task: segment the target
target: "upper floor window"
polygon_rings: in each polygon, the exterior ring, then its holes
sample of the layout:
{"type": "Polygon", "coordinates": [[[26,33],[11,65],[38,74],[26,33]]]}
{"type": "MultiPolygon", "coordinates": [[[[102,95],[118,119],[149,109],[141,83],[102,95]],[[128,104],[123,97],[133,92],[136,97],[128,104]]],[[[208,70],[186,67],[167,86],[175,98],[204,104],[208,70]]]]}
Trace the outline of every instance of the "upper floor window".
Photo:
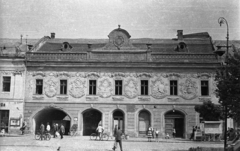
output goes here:
{"type": "Polygon", "coordinates": [[[209,94],[209,85],[208,81],[201,81],[201,95],[204,96],[208,96],[209,94]]]}
{"type": "Polygon", "coordinates": [[[116,80],[115,83],[115,95],[122,95],[122,81],[120,80],[116,80]]]}
{"type": "Polygon", "coordinates": [[[4,75],[3,80],[3,88],[2,86],[3,90],[2,88],[3,92],[10,92],[11,81],[11,77],[6,76],[6,78],[4,75]]]}
{"type": "Polygon", "coordinates": [[[36,94],[43,94],[43,80],[41,79],[36,79],[36,94]]]}
{"type": "Polygon", "coordinates": [[[178,91],[176,90],[178,90],[177,81],[177,80],[171,80],[170,83],[170,95],[178,95],[178,91]]]}
{"type": "Polygon", "coordinates": [[[89,95],[96,95],[96,80],[89,80],[89,95]]]}
{"type": "Polygon", "coordinates": [[[60,80],[60,94],[67,94],[67,80],[60,80]]]}
{"type": "Polygon", "coordinates": [[[148,80],[141,80],[141,95],[148,95],[148,80]]]}

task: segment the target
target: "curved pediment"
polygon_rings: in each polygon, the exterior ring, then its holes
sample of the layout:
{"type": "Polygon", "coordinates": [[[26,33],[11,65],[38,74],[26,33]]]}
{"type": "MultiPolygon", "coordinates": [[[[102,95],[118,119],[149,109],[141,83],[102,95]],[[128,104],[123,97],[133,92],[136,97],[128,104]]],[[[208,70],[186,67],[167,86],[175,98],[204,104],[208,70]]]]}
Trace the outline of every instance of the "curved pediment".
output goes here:
{"type": "Polygon", "coordinates": [[[108,34],[109,40],[109,42],[102,48],[100,49],[103,50],[136,50],[136,48],[131,44],[130,39],[131,35],[124,29],[120,28],[120,24],[119,27],[110,32],[109,36],[108,34]]]}

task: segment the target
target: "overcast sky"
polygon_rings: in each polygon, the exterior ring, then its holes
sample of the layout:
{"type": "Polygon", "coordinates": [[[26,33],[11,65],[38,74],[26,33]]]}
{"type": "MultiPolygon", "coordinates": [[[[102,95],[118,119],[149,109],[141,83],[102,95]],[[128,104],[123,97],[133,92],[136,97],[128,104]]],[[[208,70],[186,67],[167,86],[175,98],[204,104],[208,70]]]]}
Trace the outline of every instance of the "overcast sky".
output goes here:
{"type": "Polygon", "coordinates": [[[218,21],[219,16],[227,19],[229,26],[229,30],[230,40],[240,40],[240,0],[0,0],[0,38],[20,38],[21,33],[25,38],[27,34],[29,38],[40,38],[44,36],[49,36],[51,32],[55,32],[57,38],[108,38],[107,35],[120,24],[122,28],[128,31],[132,38],[159,38],[163,39],[176,37],[176,31],[181,28],[185,34],[200,32],[207,32],[212,36],[213,40],[225,39],[227,29],[226,25],[219,26],[218,21]]]}

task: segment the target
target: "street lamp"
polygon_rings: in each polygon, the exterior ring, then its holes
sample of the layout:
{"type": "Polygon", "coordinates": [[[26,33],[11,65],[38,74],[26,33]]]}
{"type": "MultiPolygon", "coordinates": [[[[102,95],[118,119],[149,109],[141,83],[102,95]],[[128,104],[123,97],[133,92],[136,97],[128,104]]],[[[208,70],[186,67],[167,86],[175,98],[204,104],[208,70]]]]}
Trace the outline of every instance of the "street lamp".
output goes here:
{"type": "MultiPolygon", "coordinates": [[[[218,22],[220,25],[220,26],[225,23],[227,26],[227,38],[226,36],[227,41],[227,45],[226,58],[225,63],[226,61],[226,68],[227,69],[228,62],[228,46],[229,36],[229,32],[228,23],[226,19],[222,17],[221,16],[218,20],[218,22]]],[[[225,123],[224,130],[224,151],[227,151],[227,104],[225,104],[224,109],[224,117],[225,115],[224,119],[225,123]]],[[[227,72],[226,74],[227,76],[227,72]]],[[[225,71],[228,72],[226,71],[228,70],[225,71]]]]}

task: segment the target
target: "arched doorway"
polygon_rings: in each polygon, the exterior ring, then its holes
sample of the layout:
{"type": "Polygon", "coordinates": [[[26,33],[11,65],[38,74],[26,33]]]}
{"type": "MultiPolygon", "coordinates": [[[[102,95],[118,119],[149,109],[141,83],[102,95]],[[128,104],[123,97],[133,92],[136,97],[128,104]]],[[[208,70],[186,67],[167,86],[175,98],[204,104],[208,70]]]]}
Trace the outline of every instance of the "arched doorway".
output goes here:
{"type": "Polygon", "coordinates": [[[120,110],[115,110],[113,113],[113,130],[116,124],[118,128],[119,126],[120,128],[124,134],[124,128],[125,130],[124,125],[124,113],[120,110]]]}
{"type": "Polygon", "coordinates": [[[185,121],[185,117],[184,114],[179,111],[173,110],[172,111],[168,111],[165,115],[165,133],[168,133],[171,137],[172,135],[173,128],[175,128],[176,132],[176,137],[180,137],[183,138],[184,136],[185,121]]]}
{"type": "Polygon", "coordinates": [[[145,110],[143,110],[139,112],[139,116],[138,120],[139,118],[138,125],[138,129],[139,135],[145,135],[148,128],[151,123],[151,113],[150,115],[149,111],[145,110]]]}
{"type": "Polygon", "coordinates": [[[95,133],[98,125],[100,122],[102,125],[101,119],[102,121],[102,113],[95,109],[90,109],[84,112],[83,113],[83,136],[88,136],[92,134],[93,133],[95,133]]]}
{"type": "Polygon", "coordinates": [[[65,134],[66,136],[69,132],[70,127],[70,123],[71,119],[70,116],[60,109],[52,107],[47,107],[38,112],[33,116],[33,129],[36,133],[37,129],[38,131],[42,122],[45,126],[45,128],[48,122],[52,128],[53,127],[53,123],[58,124],[59,128],[61,124],[63,124],[65,128],[65,134]]]}

